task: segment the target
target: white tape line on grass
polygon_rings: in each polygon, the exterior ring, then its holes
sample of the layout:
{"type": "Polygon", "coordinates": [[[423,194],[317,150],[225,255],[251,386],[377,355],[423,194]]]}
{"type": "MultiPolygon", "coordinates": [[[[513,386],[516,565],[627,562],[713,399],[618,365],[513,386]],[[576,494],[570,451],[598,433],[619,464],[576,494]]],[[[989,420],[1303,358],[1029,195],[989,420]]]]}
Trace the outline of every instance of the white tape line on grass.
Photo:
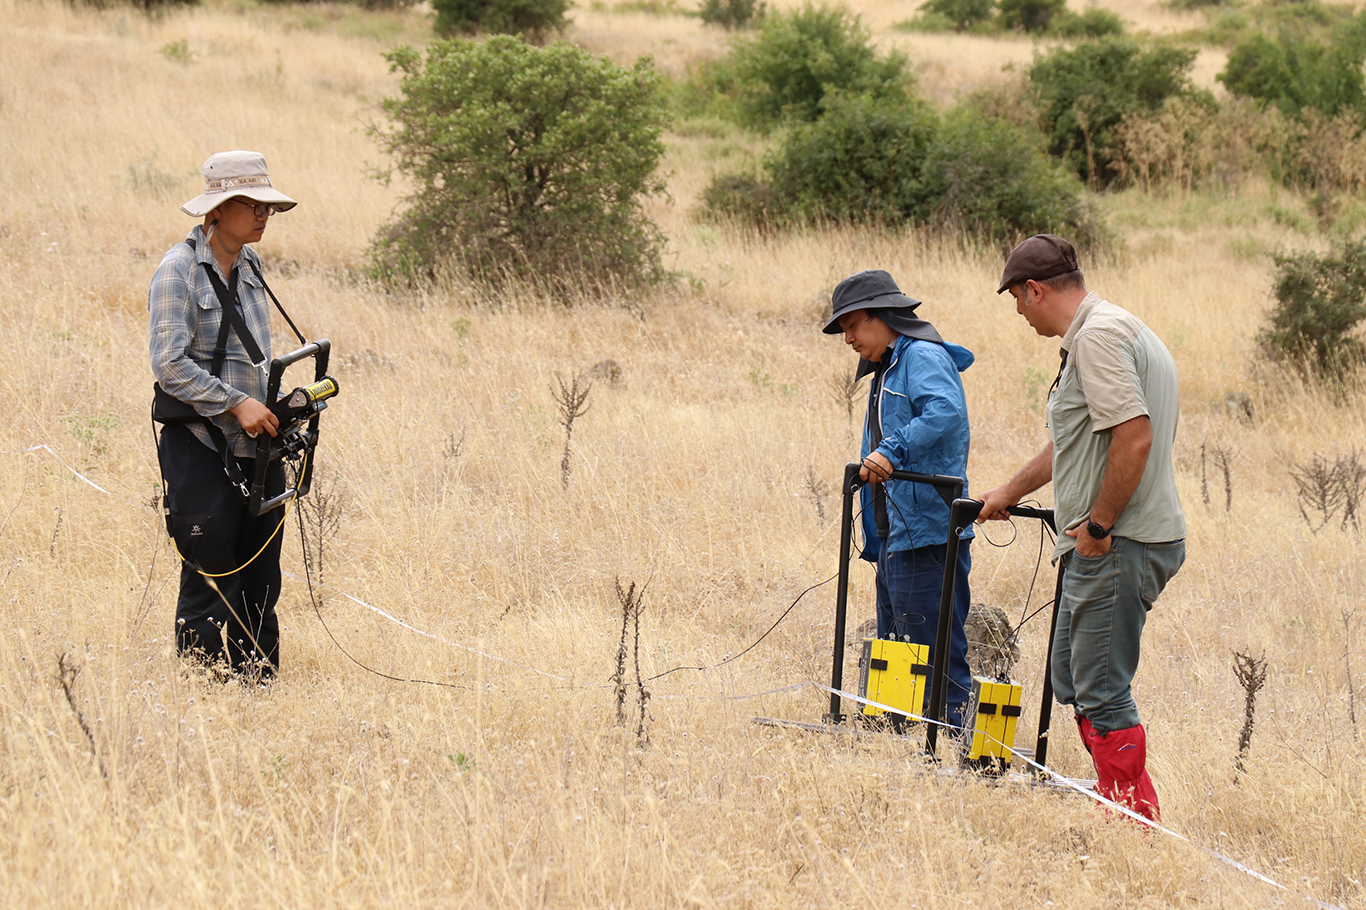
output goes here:
{"type": "MultiPolygon", "coordinates": [[[[1009,747],[987,734],[982,733],[1009,751],[1012,755],[1034,768],[1047,774],[1053,780],[1090,798],[1112,810],[1120,813],[1142,824],[1195,847],[1208,855],[1257,880],[1303,899],[1325,910],[1345,910],[1340,906],[1323,902],[1311,896],[1293,890],[1236,860],[1193,841],[1189,838],[1134,812],[1127,807],[1114,802],[1092,790],[1087,789],[1068,778],[1009,747]]],[[[837,690],[819,683],[811,682],[812,686],[826,692],[886,711],[907,716],[913,719],[943,727],[951,731],[959,729],[952,725],[907,713],[904,709],[891,707],[841,690],[837,690]]]]}

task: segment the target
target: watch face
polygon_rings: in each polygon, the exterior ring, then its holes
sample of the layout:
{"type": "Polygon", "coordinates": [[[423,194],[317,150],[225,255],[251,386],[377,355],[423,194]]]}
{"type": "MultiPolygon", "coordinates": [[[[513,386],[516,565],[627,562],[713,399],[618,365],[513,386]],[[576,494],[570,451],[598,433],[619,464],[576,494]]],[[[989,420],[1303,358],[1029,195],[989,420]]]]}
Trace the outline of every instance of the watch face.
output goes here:
{"type": "Polygon", "coordinates": [[[1109,531],[1097,522],[1091,521],[1087,527],[1088,532],[1094,539],[1103,539],[1109,535],[1109,531]]]}

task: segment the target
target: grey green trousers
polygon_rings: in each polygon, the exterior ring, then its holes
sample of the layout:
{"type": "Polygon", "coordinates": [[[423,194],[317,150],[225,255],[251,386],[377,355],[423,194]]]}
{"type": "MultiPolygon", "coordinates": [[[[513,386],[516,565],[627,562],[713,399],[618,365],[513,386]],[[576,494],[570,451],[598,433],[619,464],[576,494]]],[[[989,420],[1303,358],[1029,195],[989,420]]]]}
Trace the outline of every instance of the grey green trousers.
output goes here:
{"type": "Polygon", "coordinates": [[[1111,550],[1102,557],[1087,558],[1074,551],[1063,556],[1064,577],[1053,647],[1051,673],[1056,699],[1071,706],[1100,732],[1128,729],[1141,723],[1130,687],[1140,659],[1140,643],[1148,612],[1170,579],[1176,574],[1185,560],[1185,541],[1147,543],[1113,536],[1111,550]]]}

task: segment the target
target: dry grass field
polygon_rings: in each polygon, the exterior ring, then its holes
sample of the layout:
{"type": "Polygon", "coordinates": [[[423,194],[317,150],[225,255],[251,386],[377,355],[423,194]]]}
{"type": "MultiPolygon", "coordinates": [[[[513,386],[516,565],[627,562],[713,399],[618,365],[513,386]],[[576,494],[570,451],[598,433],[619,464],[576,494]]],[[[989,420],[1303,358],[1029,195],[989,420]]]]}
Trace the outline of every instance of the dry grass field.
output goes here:
{"type": "MultiPolygon", "coordinates": [[[[818,329],[833,284],[861,267],[889,268],[946,336],[977,352],[966,381],[974,427],[971,484],[992,486],[1044,443],[1040,403],[1056,364],[1056,342],[1037,338],[994,291],[1001,255],[913,235],[834,230],[764,238],[699,224],[691,212],[705,182],[744,142],[670,134],[671,200],[653,208],[669,239],[668,266],[692,277],[646,299],[564,308],[522,298],[478,307],[461,288],[390,297],[359,279],[366,244],[403,193],[367,178],[380,155],[364,129],[395,85],[380,52],[430,36],[424,16],[225,0],[151,19],[125,9],[82,12],[52,0],[0,0],[0,599],[0,905],[7,907],[1186,907],[1308,906],[1295,891],[1343,907],[1366,907],[1366,607],[1361,534],[1334,522],[1313,534],[1297,506],[1293,466],[1366,452],[1360,386],[1332,397],[1257,366],[1254,338],[1268,308],[1272,251],[1325,247],[1296,196],[1251,185],[1238,196],[1105,199],[1123,249],[1087,263],[1090,286],[1141,315],[1168,341],[1184,377],[1178,476],[1190,523],[1189,560],[1152,615],[1136,689],[1166,823],[1193,844],[1106,817],[1080,795],[934,772],[917,739],[823,734],[753,725],[755,714],[819,722],[827,698],[804,682],[829,680],[834,584],[808,593],[763,644],[721,668],[654,679],[640,737],[634,688],[620,724],[611,682],[623,622],[614,583],[644,585],[638,656],[643,675],[717,663],[744,650],[807,588],[836,574],[839,475],[856,453],[855,426],[833,386],[852,356],[818,329]],[[308,334],[330,338],[341,394],[326,415],[312,507],[326,503],[342,517],[335,536],[305,527],[322,549],[321,623],[310,602],[294,515],[286,525],[282,676],[266,691],[216,683],[180,664],[170,647],[177,571],[154,500],[159,488],[148,410],[145,291],[160,255],[192,226],[177,206],[199,192],[202,159],[224,148],[259,148],[298,209],[273,219],[260,247],[274,288],[308,334]],[[610,358],[622,367],[620,383],[598,382],[574,431],[570,484],[560,485],[561,431],[548,385],[610,358]],[[1233,778],[1244,697],[1231,669],[1234,650],[1266,655],[1270,670],[1244,775],[1233,778]],[[1287,892],[1231,869],[1195,845],[1232,857],[1292,890],[1287,892]],[[1242,422],[1224,406],[1230,392],[1249,396],[1256,422],[1242,422]]],[[[1032,45],[889,33],[916,4],[858,2],[880,40],[901,42],[923,65],[923,88],[941,101],[1031,58],[1032,45]]],[[[569,37],[621,60],[649,51],[674,75],[725,46],[694,19],[580,9],[569,37]]],[[[1038,557],[1037,528],[1022,525],[1012,546],[975,545],[974,597],[1017,618],[1052,592],[1047,563],[1025,604],[1038,557]]],[[[1022,630],[1025,732],[1035,723],[1047,622],[1040,616],[1022,630]]],[[[1066,775],[1089,776],[1089,764],[1061,711],[1049,763],[1066,775]]],[[[854,623],[871,615],[871,570],[854,566],[854,623]]],[[[1120,10],[1156,32],[1176,16],[1147,1],[1120,10]]]]}

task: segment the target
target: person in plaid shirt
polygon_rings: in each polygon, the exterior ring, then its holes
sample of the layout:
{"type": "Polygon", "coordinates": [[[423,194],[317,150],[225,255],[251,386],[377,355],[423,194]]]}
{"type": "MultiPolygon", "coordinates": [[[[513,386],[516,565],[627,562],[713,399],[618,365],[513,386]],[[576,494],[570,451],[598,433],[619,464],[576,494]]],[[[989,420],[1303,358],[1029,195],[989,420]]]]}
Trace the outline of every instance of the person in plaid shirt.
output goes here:
{"type": "MultiPolygon", "coordinates": [[[[278,670],[279,634],[275,606],[280,593],[281,512],[250,516],[245,491],[229,477],[228,466],[234,460],[240,477],[249,477],[258,433],[277,434],[278,420],[264,402],[271,351],[270,309],[257,254],[249,245],[261,239],[272,214],[292,209],[297,202],[272,187],[264,157],[254,151],[214,153],[204,164],[205,192],[181,207],[185,213],[204,220],[166,253],[151,282],[148,301],[151,367],[161,392],[157,407],[176,403],[185,412],[165,422],[158,446],[168,527],[183,562],[175,625],[177,649],[214,664],[224,660],[235,671],[255,679],[270,679],[278,670]],[[227,306],[237,307],[240,319],[224,311],[227,306]],[[226,314],[231,331],[220,332],[226,314]]],[[[284,489],[283,465],[274,461],[267,479],[268,496],[284,489]]]]}

